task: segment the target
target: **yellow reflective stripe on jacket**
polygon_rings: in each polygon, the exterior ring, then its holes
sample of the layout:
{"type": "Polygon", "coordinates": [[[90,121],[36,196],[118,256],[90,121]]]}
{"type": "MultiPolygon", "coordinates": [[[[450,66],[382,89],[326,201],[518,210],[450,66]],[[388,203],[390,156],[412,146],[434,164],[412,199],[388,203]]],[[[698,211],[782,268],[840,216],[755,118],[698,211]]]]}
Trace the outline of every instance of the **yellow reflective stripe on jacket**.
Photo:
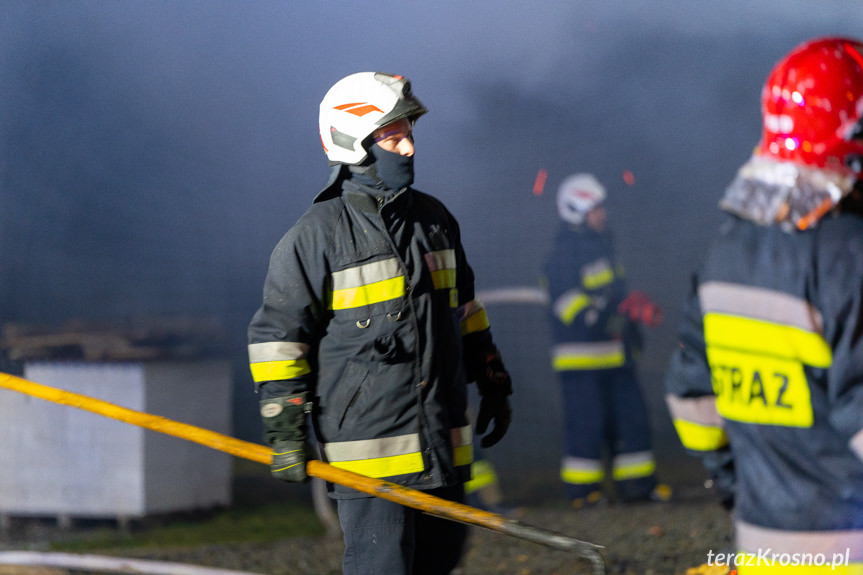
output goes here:
{"type": "Polygon", "coordinates": [[[563,460],[561,470],[561,480],[566,483],[580,485],[598,483],[602,481],[605,476],[601,461],[597,460],[578,458],[570,456],[566,456],[563,460]]]}
{"type": "Polygon", "coordinates": [[[771,323],[755,319],[712,313],[707,313],[704,318],[705,339],[708,345],[730,349],[742,350],[752,354],[797,360],[812,367],[827,368],[832,364],[832,353],[830,347],[820,334],[804,331],[795,327],[771,323]]]}
{"type": "Polygon", "coordinates": [[[332,273],[333,290],[331,296],[330,309],[337,310],[354,308],[369,305],[402,297],[406,294],[406,282],[397,258],[390,258],[385,260],[369,263],[332,273]]]}
{"type": "Polygon", "coordinates": [[[425,468],[421,452],[420,439],[418,433],[400,436],[375,439],[328,443],[322,445],[327,462],[336,467],[370,477],[377,478],[422,472],[425,468]]]}
{"type": "Polygon", "coordinates": [[[623,343],[619,341],[609,341],[606,342],[566,343],[554,346],[552,350],[552,366],[555,371],[607,369],[623,366],[625,362],[625,355],[623,343]]]}
{"type": "Polygon", "coordinates": [[[553,306],[554,314],[560,321],[566,325],[571,324],[581,311],[590,305],[590,298],[584,293],[579,290],[571,290],[566,292],[555,301],[553,306]]]}
{"type": "Polygon", "coordinates": [[[461,307],[461,333],[463,336],[489,329],[490,325],[486,312],[482,304],[477,300],[473,300],[461,307]]]}
{"type": "Polygon", "coordinates": [[[330,462],[332,466],[373,478],[381,478],[421,472],[425,470],[421,453],[417,452],[403,455],[383,457],[365,460],[354,460],[350,461],[330,462]]]}
{"type": "MultiPolygon", "coordinates": [[[[381,478],[423,472],[425,467],[421,451],[420,437],[417,433],[399,436],[365,440],[360,440],[322,444],[323,451],[328,463],[336,467],[374,478],[381,478]]],[[[456,466],[471,464],[473,459],[471,426],[450,430],[454,451],[453,455],[456,466]]]]}
{"type": "Polygon", "coordinates": [[[723,427],[722,420],[716,408],[716,397],[711,395],[693,398],[682,398],[668,394],[666,401],[673,423],[681,442],[685,448],[696,451],[713,451],[721,448],[728,444],[728,439],[723,427]]]}
{"type": "Polygon", "coordinates": [[[290,379],[299,377],[311,372],[310,365],[305,358],[308,350],[308,344],[296,342],[264,342],[248,345],[248,351],[253,382],[258,383],[266,381],[290,379]]]}
{"type": "Polygon", "coordinates": [[[613,282],[615,278],[614,270],[608,260],[604,258],[586,265],[581,269],[582,284],[585,289],[594,290],[604,286],[613,282]]]}
{"type": "Polygon", "coordinates": [[[654,474],[656,467],[655,459],[650,451],[634,452],[615,456],[612,463],[612,476],[617,481],[629,480],[648,477],[654,474]]]}
{"type": "Polygon", "coordinates": [[[725,418],[748,423],[800,427],[810,427],[814,422],[809,385],[803,365],[826,368],[832,364],[832,352],[821,334],[822,326],[820,314],[809,302],[786,293],[760,288],[720,282],[709,282],[699,287],[699,298],[704,314],[704,333],[718,411],[725,418]]]}
{"type": "Polygon", "coordinates": [[[435,289],[450,289],[456,287],[456,261],[455,250],[450,249],[440,250],[424,254],[424,258],[428,267],[431,272],[433,283],[435,289]]]}

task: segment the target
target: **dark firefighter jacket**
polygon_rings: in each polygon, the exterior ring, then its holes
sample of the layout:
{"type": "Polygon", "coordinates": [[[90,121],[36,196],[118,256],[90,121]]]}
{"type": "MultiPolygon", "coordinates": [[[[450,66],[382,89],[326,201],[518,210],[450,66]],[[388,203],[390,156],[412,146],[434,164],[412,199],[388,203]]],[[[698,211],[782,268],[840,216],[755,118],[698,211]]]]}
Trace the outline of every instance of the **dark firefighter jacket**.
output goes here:
{"type": "Polygon", "coordinates": [[[640,344],[640,336],[637,326],[617,310],[627,293],[622,267],[614,259],[612,236],[608,233],[598,233],[584,226],[573,226],[561,223],[546,263],[545,276],[548,283],[553,329],[552,365],[555,371],[606,369],[620,367],[631,361],[640,344]]]}
{"type": "Polygon", "coordinates": [[[863,558],[863,303],[863,218],[849,212],[827,215],[813,230],[789,233],[776,226],[759,225],[734,215],[727,215],[700,274],[694,281],[680,332],[680,346],[672,358],[666,380],[669,408],[683,446],[711,461],[722,461],[721,452],[731,449],[736,477],[735,501],[738,545],[752,552],[760,548],[794,552],[816,549],[826,553],[834,546],[863,558]]]}
{"type": "MultiPolygon", "coordinates": [[[[473,274],[463,252],[457,222],[439,201],[411,188],[393,196],[346,180],[326,189],[273,250],[265,283],[263,303],[249,326],[249,352],[253,379],[271,396],[309,391],[313,401],[312,420],[324,459],[336,467],[422,489],[430,489],[467,481],[472,460],[471,429],[467,419],[466,374],[475,368],[463,363],[463,346],[467,355],[491,339],[485,311],[474,299],[473,274]]],[[[335,497],[356,497],[356,492],[335,486],[335,497]]]]}

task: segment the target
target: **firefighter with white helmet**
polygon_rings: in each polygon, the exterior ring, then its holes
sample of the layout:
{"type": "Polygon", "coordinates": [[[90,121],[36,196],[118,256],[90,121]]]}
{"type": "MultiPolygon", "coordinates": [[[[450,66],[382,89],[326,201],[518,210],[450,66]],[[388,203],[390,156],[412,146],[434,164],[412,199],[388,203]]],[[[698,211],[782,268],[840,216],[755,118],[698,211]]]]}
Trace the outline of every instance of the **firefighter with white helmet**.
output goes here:
{"type": "Polygon", "coordinates": [[[703,459],[726,506],[734,509],[739,573],[863,573],[863,237],[863,185],[863,42],[832,36],[805,42],[779,61],[769,75],[762,91],[762,137],[751,158],[742,166],[719,203],[726,216],[700,273],[695,277],[680,328],[680,346],[673,355],[666,378],[669,408],[683,446],[703,459]]]}
{"type": "Polygon", "coordinates": [[[565,447],[561,467],[561,477],[573,506],[580,507],[606,501],[602,485],[606,483],[604,454],[608,453],[616,497],[626,502],[653,499],[667,499],[670,495],[669,487],[657,485],[648,414],[636,376],[635,357],[642,346],[639,324],[656,325],[661,318],[659,309],[642,292],[628,292],[621,265],[616,261],[611,234],[606,229],[606,190],[593,175],[581,173],[569,176],[559,185],[557,207],[561,223],[546,263],[545,274],[551,299],[552,349],[552,366],[558,377],[563,398],[565,447]]]}
{"type": "MultiPolygon", "coordinates": [[[[306,481],[305,463],[309,457],[307,419],[309,414],[322,458],[333,466],[418,489],[455,501],[462,501],[472,462],[472,429],[467,416],[467,382],[476,382],[481,399],[475,426],[485,448],[501,440],[509,425],[511,382],[492,339],[484,307],[475,298],[473,273],[463,252],[458,223],[440,201],[413,188],[414,122],[427,111],[411,91],[411,82],[400,76],[368,72],[348,76],[329,89],[320,106],[320,137],[332,169],[331,179],[312,205],[274,248],[264,286],[263,303],[248,326],[251,373],[260,393],[265,442],[273,448],[272,475],[286,481],[306,481]]],[[[336,499],[345,542],[343,564],[345,573],[448,574],[459,561],[466,537],[466,527],[334,484],[330,495],[336,499]]]]}

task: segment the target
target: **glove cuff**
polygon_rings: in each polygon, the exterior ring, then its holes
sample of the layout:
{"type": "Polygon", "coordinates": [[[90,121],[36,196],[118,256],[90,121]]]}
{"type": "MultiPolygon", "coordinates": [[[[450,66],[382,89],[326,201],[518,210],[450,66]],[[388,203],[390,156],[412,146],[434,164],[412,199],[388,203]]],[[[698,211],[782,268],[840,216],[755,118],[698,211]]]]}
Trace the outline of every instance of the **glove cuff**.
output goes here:
{"type": "Polygon", "coordinates": [[[274,445],[278,442],[289,441],[304,442],[307,438],[307,431],[306,414],[311,411],[311,403],[306,401],[308,393],[303,391],[302,393],[260,400],[260,409],[264,430],[264,442],[269,445],[274,445]]]}

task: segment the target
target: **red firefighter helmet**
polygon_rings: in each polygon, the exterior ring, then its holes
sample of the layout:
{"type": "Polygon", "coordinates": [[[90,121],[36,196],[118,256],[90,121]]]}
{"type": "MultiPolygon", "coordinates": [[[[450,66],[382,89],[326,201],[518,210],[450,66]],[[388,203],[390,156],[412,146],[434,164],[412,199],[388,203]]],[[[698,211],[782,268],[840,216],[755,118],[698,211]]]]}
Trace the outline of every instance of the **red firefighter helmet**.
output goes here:
{"type": "Polygon", "coordinates": [[[859,175],[863,172],[863,64],[863,43],[853,39],[834,37],[813,40],[797,47],[775,66],[765,83],[762,93],[763,133],[756,154],[777,160],[859,175]]]}

